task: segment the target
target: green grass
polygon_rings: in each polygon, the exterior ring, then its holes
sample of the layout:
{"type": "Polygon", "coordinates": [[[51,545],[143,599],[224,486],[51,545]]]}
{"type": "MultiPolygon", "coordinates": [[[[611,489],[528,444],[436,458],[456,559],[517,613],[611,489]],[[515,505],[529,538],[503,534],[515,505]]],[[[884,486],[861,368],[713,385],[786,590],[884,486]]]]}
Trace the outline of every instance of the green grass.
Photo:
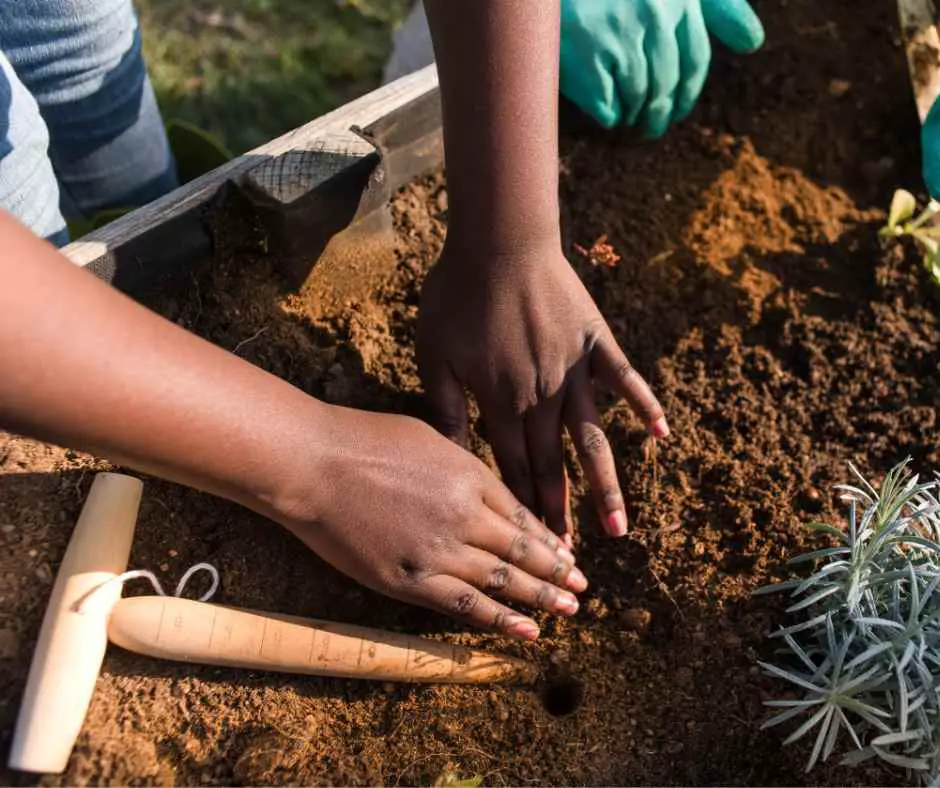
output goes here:
{"type": "Polygon", "coordinates": [[[246,151],[379,85],[382,67],[390,49],[392,28],[406,16],[410,0],[151,0],[136,0],[149,70],[165,118],[184,118],[217,136],[236,154],[246,151]]]}

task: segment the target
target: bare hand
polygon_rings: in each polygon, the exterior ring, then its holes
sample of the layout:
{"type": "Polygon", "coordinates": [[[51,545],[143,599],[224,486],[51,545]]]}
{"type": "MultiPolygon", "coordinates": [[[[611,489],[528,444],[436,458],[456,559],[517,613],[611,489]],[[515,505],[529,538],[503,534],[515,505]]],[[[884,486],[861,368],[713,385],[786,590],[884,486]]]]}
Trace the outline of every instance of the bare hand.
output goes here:
{"type": "Polygon", "coordinates": [[[465,386],[477,399],[504,482],[527,507],[541,514],[554,532],[563,535],[570,533],[562,438],[564,425],[571,435],[594,495],[596,507],[608,534],[622,537],[627,531],[626,511],[612,452],[601,426],[594,399],[596,382],[623,397],[655,437],[666,438],[669,429],[660,404],[619,347],[599,310],[555,241],[540,249],[527,249],[476,259],[469,253],[446,247],[423,287],[418,330],[418,363],[439,430],[462,445],[468,428],[465,386]]]}
{"type": "Polygon", "coordinates": [[[540,634],[535,621],[496,601],[494,597],[558,615],[572,616],[579,607],[573,592],[584,591],[588,582],[574,566],[574,556],[473,455],[448,441],[424,423],[405,417],[332,408],[329,417],[319,420],[316,457],[294,493],[289,495],[278,519],[323,558],[364,585],[392,597],[443,612],[471,624],[517,638],[534,639],[540,634]]]}

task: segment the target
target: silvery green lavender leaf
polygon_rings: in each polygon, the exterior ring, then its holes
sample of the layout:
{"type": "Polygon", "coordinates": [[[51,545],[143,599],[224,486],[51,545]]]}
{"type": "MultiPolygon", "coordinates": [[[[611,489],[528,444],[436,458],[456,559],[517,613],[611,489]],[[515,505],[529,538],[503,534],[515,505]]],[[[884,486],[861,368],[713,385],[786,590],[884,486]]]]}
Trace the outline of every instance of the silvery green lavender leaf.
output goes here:
{"type": "Polygon", "coordinates": [[[766,701],[776,712],[762,727],[796,723],[785,744],[811,739],[806,771],[841,749],[847,752],[842,762],[854,765],[873,759],[905,771],[912,783],[940,786],[940,519],[940,474],[927,483],[910,471],[910,457],[888,471],[877,490],[853,464],[849,466],[856,483],[839,485],[836,490],[849,505],[845,524],[811,523],[806,527],[834,541],[790,560],[789,566],[812,565],[806,575],[760,589],[755,593],[787,592],[793,620],[770,635],[786,646],[775,661],[759,663],[767,674],[782,681],[803,697],[766,701]]]}

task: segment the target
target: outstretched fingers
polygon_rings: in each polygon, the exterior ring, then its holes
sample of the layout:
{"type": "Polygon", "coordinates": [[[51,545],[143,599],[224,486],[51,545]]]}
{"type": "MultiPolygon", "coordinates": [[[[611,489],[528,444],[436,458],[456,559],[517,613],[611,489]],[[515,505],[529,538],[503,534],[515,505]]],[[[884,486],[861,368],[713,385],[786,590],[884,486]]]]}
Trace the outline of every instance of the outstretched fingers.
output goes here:
{"type": "Polygon", "coordinates": [[[574,556],[557,535],[553,533],[507,491],[499,489],[488,491],[484,500],[491,512],[482,517],[478,527],[470,536],[469,543],[478,548],[492,554],[532,576],[552,583],[558,587],[579,593],[587,588],[587,581],[584,576],[575,566],[574,556]]]}
{"type": "Polygon", "coordinates": [[[539,628],[535,621],[497,601],[495,597],[536,610],[564,616],[574,615],[579,608],[575,594],[587,589],[587,579],[574,565],[574,557],[557,536],[550,531],[500,483],[495,480],[484,496],[484,506],[474,529],[469,532],[462,548],[442,562],[432,575],[421,580],[419,593],[417,587],[399,597],[437,610],[462,621],[518,639],[533,640],[539,636],[539,628]]]}
{"type": "Polygon", "coordinates": [[[643,422],[650,434],[659,439],[668,437],[670,430],[662,407],[646,382],[633,367],[612,336],[608,335],[599,340],[593,350],[591,363],[594,378],[610,390],[624,398],[634,412],[643,422]]]}
{"type": "MultiPolygon", "coordinates": [[[[476,548],[467,547],[462,553],[458,564],[451,568],[450,573],[488,594],[533,610],[541,610],[555,615],[570,616],[577,612],[579,605],[574,594],[558,586],[551,578],[543,579],[533,576],[504,558],[500,558],[487,551],[476,548]]],[[[567,577],[572,565],[557,561],[556,566],[556,577],[567,577]]]]}
{"type": "Polygon", "coordinates": [[[573,556],[555,535],[540,522],[501,485],[497,482],[484,498],[485,505],[476,529],[470,532],[465,546],[444,562],[434,575],[422,581],[421,598],[413,600],[479,627],[494,630],[510,637],[531,640],[538,638],[539,628],[532,619],[505,606],[494,597],[535,610],[563,616],[575,615],[579,607],[575,594],[585,590],[588,582],[574,564],[573,556]]]}
{"type": "Polygon", "coordinates": [[[605,530],[611,537],[623,537],[627,532],[628,523],[625,504],[617,476],[615,460],[608,440],[601,426],[598,412],[594,400],[593,386],[586,369],[579,371],[576,379],[572,381],[565,407],[565,422],[573,441],[581,464],[593,495],[596,509],[605,530]]]}
{"type": "Polygon", "coordinates": [[[439,574],[425,580],[422,586],[422,595],[404,600],[437,610],[456,619],[486,630],[492,630],[513,638],[525,640],[536,640],[539,635],[539,627],[534,620],[494,600],[478,588],[452,575],[439,574]]]}

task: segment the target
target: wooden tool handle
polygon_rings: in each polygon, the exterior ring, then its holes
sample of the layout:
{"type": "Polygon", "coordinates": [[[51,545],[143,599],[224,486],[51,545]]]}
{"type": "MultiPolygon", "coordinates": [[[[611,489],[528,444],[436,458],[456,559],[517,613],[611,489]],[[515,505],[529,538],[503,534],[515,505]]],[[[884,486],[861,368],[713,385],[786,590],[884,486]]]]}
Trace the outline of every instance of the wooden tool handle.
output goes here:
{"type": "Polygon", "coordinates": [[[177,598],[146,596],[121,599],[114,607],[107,630],[111,642],[136,653],[178,661],[303,674],[409,682],[448,683],[478,683],[534,680],[536,671],[533,663],[504,655],[471,650],[461,646],[352,625],[259,612],[177,598]]]}
{"type": "Polygon", "coordinates": [[[107,614],[121,592],[120,583],[101,589],[83,613],[74,612],[75,603],[96,587],[126,570],[143,487],[139,479],[112,473],[104,473],[96,476],[62,561],[45,614],[30,669],[9,757],[10,768],[33,772],[63,772],[82,725],[107,645],[107,614]]]}

